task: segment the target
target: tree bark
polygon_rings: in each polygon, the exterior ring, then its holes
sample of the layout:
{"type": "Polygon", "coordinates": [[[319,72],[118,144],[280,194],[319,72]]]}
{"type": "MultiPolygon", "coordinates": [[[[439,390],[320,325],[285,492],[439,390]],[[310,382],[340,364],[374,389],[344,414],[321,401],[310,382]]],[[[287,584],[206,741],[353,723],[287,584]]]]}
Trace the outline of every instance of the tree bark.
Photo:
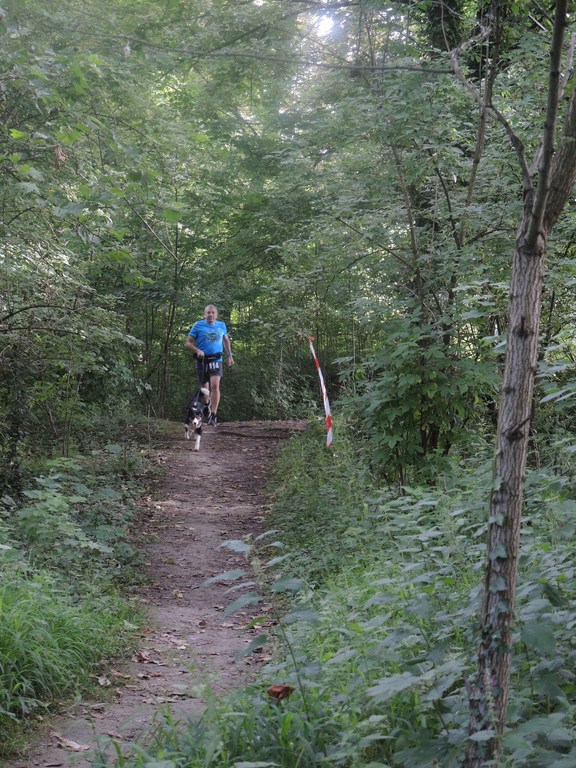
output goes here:
{"type": "Polygon", "coordinates": [[[522,144],[502,115],[488,104],[489,113],[504,125],[517,153],[523,175],[524,207],[513,256],[509,309],[509,321],[504,378],[501,392],[492,483],[480,637],[475,678],[469,685],[470,718],[469,739],[463,768],[482,768],[497,761],[507,713],[512,657],[512,634],[519,553],[524,482],[532,412],[534,381],[537,363],[545,258],[548,235],[569,199],[576,177],[576,98],[572,92],[559,147],[555,148],[557,115],[562,92],[561,71],[562,41],[567,22],[567,1],[563,0],[555,3],[555,15],[551,46],[547,109],[541,146],[537,154],[538,180],[534,186],[535,167],[529,168],[525,158],[522,144]]]}
{"type": "Polygon", "coordinates": [[[471,739],[466,764],[467,768],[479,768],[498,754],[500,738],[504,728],[508,703],[512,653],[511,643],[520,541],[523,492],[533,397],[534,377],[536,373],[546,238],[540,237],[536,247],[529,247],[522,234],[517,239],[513,262],[510,297],[510,319],[505,370],[501,395],[490,504],[490,511],[481,626],[476,679],[469,691],[471,712],[470,731],[471,739]],[[486,731],[493,732],[487,740],[475,740],[477,733],[486,731]]]}

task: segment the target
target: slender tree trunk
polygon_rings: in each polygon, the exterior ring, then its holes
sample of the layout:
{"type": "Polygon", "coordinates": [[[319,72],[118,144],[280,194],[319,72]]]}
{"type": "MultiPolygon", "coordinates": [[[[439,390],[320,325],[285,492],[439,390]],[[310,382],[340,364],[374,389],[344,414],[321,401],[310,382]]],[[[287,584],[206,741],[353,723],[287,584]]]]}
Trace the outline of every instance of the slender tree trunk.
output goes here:
{"type": "MultiPolygon", "coordinates": [[[[551,44],[547,110],[542,141],[531,168],[527,164],[522,143],[502,114],[487,104],[488,112],[504,126],[517,153],[523,177],[524,209],[513,256],[509,311],[509,324],[503,386],[501,392],[490,508],[481,628],[476,675],[469,689],[470,711],[469,740],[463,768],[479,768],[497,763],[507,713],[512,657],[512,634],[519,552],[524,480],[532,412],[534,381],[536,371],[545,256],[548,235],[566,205],[576,180],[576,96],[573,89],[570,95],[562,135],[556,136],[557,115],[561,98],[572,72],[576,35],[572,39],[562,79],[563,35],[568,22],[566,0],[555,2],[555,13],[551,44]]],[[[455,72],[463,79],[456,63],[455,72]]]]}
{"type": "Polygon", "coordinates": [[[524,482],[537,358],[544,265],[545,239],[540,237],[535,248],[526,245],[523,226],[513,256],[510,298],[510,320],[503,385],[501,394],[492,488],[480,640],[478,655],[476,680],[469,692],[471,709],[471,740],[466,768],[478,768],[497,754],[507,712],[512,655],[511,641],[518,565],[524,482]]]}

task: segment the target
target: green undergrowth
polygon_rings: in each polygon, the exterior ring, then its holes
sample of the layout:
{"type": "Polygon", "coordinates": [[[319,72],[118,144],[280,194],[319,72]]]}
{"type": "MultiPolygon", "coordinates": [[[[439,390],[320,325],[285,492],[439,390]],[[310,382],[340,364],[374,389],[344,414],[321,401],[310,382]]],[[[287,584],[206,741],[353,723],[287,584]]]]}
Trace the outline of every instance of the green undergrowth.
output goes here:
{"type": "Polygon", "coordinates": [[[111,444],[84,457],[46,461],[30,471],[27,486],[18,499],[6,495],[0,498],[0,712],[1,754],[7,755],[19,745],[27,728],[48,711],[87,693],[96,685],[99,671],[105,659],[120,656],[127,650],[141,617],[137,604],[128,597],[140,578],[140,557],[133,541],[133,530],[138,524],[138,500],[153,466],[148,452],[129,444],[111,444]]]}
{"type": "MultiPolygon", "coordinates": [[[[159,721],[153,740],[117,764],[171,768],[215,766],[300,768],[319,765],[421,768],[460,766],[468,736],[468,682],[475,660],[491,465],[488,448],[479,444],[476,457],[454,465],[436,484],[395,490],[378,488],[371,478],[353,436],[336,431],[335,450],[325,450],[321,431],[313,429],[293,440],[278,461],[273,483],[277,495],[269,517],[270,530],[254,542],[235,542],[238,550],[246,549],[277,607],[275,616],[253,622],[263,633],[250,643],[275,650],[254,686],[212,703],[202,720],[181,732],[169,718],[159,721]],[[290,686],[278,689],[290,695],[280,701],[266,691],[272,686],[290,686]]],[[[527,479],[527,508],[524,522],[508,728],[505,736],[503,766],[567,768],[576,764],[574,739],[576,687],[575,664],[576,591],[574,573],[576,503],[572,482],[550,470],[531,470],[527,479]]],[[[256,598],[248,582],[242,596],[243,574],[239,571],[220,575],[229,583],[234,608],[245,608],[256,598]]]]}

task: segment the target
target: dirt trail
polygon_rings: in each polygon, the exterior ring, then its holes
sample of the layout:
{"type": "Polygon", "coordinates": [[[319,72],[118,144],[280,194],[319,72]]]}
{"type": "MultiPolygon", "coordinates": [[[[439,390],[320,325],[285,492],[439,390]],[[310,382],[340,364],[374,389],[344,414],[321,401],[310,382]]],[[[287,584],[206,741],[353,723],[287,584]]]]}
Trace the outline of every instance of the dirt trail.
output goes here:
{"type": "Polygon", "coordinates": [[[142,541],[149,581],[140,593],[149,615],[149,627],[142,635],[140,646],[131,659],[108,670],[100,679],[106,694],[102,701],[84,702],[65,714],[51,718],[48,728],[37,737],[26,758],[12,762],[9,768],[53,768],[57,766],[89,767],[95,750],[112,751],[111,741],[125,745],[147,734],[159,712],[168,707],[177,721],[199,714],[205,705],[206,689],[218,693],[246,682],[264,657],[257,652],[237,662],[234,657],[258,633],[245,627],[250,619],[266,609],[264,605],[224,618],[224,607],[234,598],[224,594],[229,584],[202,585],[205,580],[224,571],[247,566],[243,556],[220,546],[223,541],[239,539],[260,530],[267,502],[264,489],[273,458],[282,442],[304,425],[300,422],[232,422],[205,428],[200,452],[193,452],[193,441],[183,441],[181,426],[175,424],[160,457],[167,471],[149,502],[142,541]]]}

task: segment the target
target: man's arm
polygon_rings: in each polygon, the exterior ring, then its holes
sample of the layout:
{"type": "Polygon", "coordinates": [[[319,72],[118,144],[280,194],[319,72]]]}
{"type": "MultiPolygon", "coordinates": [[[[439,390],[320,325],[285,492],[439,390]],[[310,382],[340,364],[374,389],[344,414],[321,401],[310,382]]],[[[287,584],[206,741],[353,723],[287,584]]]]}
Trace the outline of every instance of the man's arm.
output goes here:
{"type": "Polygon", "coordinates": [[[232,353],[231,342],[230,338],[227,333],[223,338],[223,344],[227,359],[228,365],[233,365],[234,361],[232,353]]]}
{"type": "Polygon", "coordinates": [[[196,346],[196,339],[194,336],[188,335],[185,342],[185,346],[193,351],[198,357],[203,357],[205,353],[196,346]]]}

